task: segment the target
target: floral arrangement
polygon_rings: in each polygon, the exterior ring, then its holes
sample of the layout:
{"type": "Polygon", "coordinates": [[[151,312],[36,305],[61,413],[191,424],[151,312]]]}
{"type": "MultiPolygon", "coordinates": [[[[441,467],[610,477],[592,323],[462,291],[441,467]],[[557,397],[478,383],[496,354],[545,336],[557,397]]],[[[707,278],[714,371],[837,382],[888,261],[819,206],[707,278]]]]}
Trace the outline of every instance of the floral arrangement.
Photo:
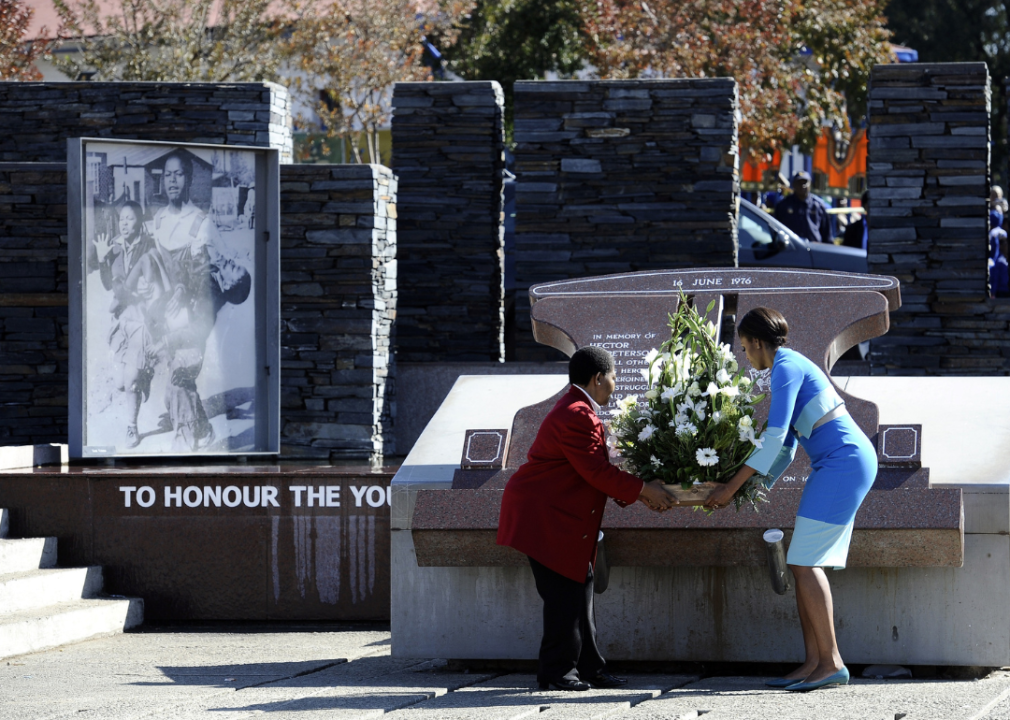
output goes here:
{"type": "MultiPolygon", "coordinates": [[[[652,349],[644,358],[649,364],[642,371],[649,388],[643,399],[633,396],[623,397],[611,418],[611,447],[623,457],[627,469],[647,481],[658,479],[669,485],[678,485],[687,490],[704,483],[725,483],[730,480],[756,447],[762,447],[760,433],[754,426],[754,408],[765,396],[753,396],[752,380],[743,374],[729,345],[717,343],[715,324],[704,320],[682,294],[677,311],[668,318],[672,336],[658,350],[652,349]]],[[[756,475],[743,485],[734,498],[737,509],[746,501],[754,505],[764,498],[764,479],[756,475]]],[[[705,313],[712,312],[713,302],[705,313]]]]}

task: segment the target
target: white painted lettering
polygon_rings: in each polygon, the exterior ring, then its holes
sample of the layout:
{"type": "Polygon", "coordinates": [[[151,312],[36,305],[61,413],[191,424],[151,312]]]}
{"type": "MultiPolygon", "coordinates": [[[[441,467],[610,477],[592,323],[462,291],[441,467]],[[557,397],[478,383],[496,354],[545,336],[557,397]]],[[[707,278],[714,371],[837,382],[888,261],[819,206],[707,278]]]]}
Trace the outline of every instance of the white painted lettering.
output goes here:
{"type": "Polygon", "coordinates": [[[236,486],[227,486],[223,492],[223,501],[226,507],[236,507],[240,505],[242,501],[242,491],[236,486]]]}
{"type": "Polygon", "coordinates": [[[718,286],[722,285],[722,278],[696,278],[692,284],[692,286],[698,287],[705,286],[718,286]]]}
{"type": "Polygon", "coordinates": [[[355,507],[362,507],[362,500],[364,495],[368,488],[364,486],[359,489],[357,486],[351,485],[350,489],[355,499],[355,507]]]}
{"type": "Polygon", "coordinates": [[[340,507],[340,486],[326,486],[326,507],[340,507]]]}
{"type": "Polygon", "coordinates": [[[385,488],[378,486],[371,486],[368,488],[367,501],[369,506],[375,508],[380,507],[385,504],[386,501],[385,488]]]}
{"type": "Polygon", "coordinates": [[[187,486],[183,493],[183,501],[187,507],[196,507],[202,504],[203,498],[201,488],[198,486],[187,486]]]}
{"type": "Polygon", "coordinates": [[[738,278],[733,278],[731,284],[734,285],[748,285],[752,284],[752,277],[736,277],[738,278]]]}
{"type": "Polygon", "coordinates": [[[386,501],[387,505],[391,507],[391,506],[392,485],[390,485],[386,487],[386,501]]]}
{"type": "Polygon", "coordinates": [[[264,486],[262,490],[262,507],[272,506],[273,507],[280,507],[280,506],[277,500],[278,488],[273,486],[264,486]]]}
{"type": "Polygon", "coordinates": [[[292,486],[288,489],[295,494],[295,507],[302,507],[302,493],[306,490],[306,486],[292,486]]]}
{"type": "Polygon", "coordinates": [[[151,507],[155,502],[156,498],[156,494],[153,488],[148,486],[143,486],[137,491],[136,498],[137,503],[140,507],[147,508],[151,507]]]}
{"type": "Polygon", "coordinates": [[[204,506],[209,507],[212,501],[215,507],[221,507],[222,494],[222,490],[221,486],[209,487],[211,486],[204,486],[203,493],[204,506]]]}
{"type": "Polygon", "coordinates": [[[313,486],[307,486],[307,501],[308,507],[314,507],[314,501],[318,500],[320,507],[324,507],[323,501],[325,492],[324,487],[320,486],[317,488],[313,486]]]}
{"type": "Polygon", "coordinates": [[[243,502],[246,507],[260,507],[260,486],[243,486],[243,502]],[[255,491],[253,495],[250,498],[250,491],[255,491]]]}
{"type": "Polygon", "coordinates": [[[165,502],[164,500],[165,507],[171,507],[172,500],[174,499],[176,503],[176,507],[181,507],[182,497],[182,489],[180,486],[176,486],[174,492],[170,486],[166,486],[165,489],[165,502]]]}
{"type": "Polygon", "coordinates": [[[117,489],[124,493],[124,507],[131,507],[131,497],[132,493],[136,490],[136,486],[122,486],[117,489]]]}

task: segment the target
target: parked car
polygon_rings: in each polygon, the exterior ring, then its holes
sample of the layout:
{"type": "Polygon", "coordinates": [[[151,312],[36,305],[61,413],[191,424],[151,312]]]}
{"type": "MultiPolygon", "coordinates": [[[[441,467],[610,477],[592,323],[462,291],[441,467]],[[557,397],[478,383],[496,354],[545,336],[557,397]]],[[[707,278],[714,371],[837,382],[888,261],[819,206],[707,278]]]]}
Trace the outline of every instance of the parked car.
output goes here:
{"type": "Polygon", "coordinates": [[[798,267],[864,273],[868,271],[866,250],[825,243],[811,242],[798,236],[773,217],[746,200],[741,199],[738,220],[738,245],[739,267],[798,267]]]}

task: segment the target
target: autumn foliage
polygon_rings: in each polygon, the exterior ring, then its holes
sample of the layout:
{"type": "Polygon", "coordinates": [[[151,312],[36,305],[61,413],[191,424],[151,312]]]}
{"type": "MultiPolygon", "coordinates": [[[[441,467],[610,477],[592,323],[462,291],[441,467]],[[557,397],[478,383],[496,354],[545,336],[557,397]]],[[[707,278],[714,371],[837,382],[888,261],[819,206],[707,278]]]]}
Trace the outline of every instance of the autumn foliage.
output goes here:
{"type": "Polygon", "coordinates": [[[50,45],[46,40],[29,42],[26,36],[33,13],[32,8],[26,6],[19,0],[0,0],[0,81],[18,81],[41,80],[42,77],[34,63],[49,51],[50,45]]]}
{"type": "Polygon", "coordinates": [[[867,81],[873,64],[891,61],[882,0],[635,0],[599,0],[587,3],[585,12],[589,59],[603,78],[666,77],[733,77],[739,82],[742,117],[741,142],[752,149],[770,152],[793,141],[810,148],[826,121],[848,130],[850,116],[859,117],[864,113],[867,81]]]}

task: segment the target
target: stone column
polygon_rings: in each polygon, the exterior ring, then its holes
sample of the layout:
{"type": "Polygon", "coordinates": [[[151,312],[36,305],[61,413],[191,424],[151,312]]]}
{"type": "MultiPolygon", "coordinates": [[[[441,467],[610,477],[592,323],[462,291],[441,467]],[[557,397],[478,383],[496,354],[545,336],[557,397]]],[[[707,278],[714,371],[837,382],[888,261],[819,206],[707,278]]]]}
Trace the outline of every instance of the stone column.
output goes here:
{"type": "Polygon", "coordinates": [[[281,169],[282,263],[281,309],[282,313],[281,439],[284,456],[325,459],[372,458],[395,452],[392,427],[393,386],[391,332],[397,304],[396,215],[397,180],[389,169],[378,165],[283,165],[281,169]]]}
{"type": "Polygon", "coordinates": [[[739,195],[738,92],[734,79],[673,80],[517,82],[515,86],[515,124],[517,183],[516,262],[516,355],[519,360],[562,359],[559,352],[534,343],[530,326],[528,288],[533,284],[553,280],[642,270],[700,266],[736,266],[736,206],[739,195]]]}
{"type": "Polygon", "coordinates": [[[392,128],[393,170],[401,180],[398,207],[399,302],[397,316],[397,353],[400,360],[414,362],[504,360],[503,326],[504,322],[502,193],[503,147],[503,92],[498,82],[466,82],[397,83],[394,87],[392,128]]]}
{"type": "Polygon", "coordinates": [[[877,65],[872,71],[869,99],[869,135],[868,180],[870,202],[868,259],[870,272],[896,276],[901,282],[902,308],[891,315],[891,329],[885,337],[873,341],[870,358],[873,374],[945,374],[990,373],[1006,366],[1006,359],[994,334],[1006,333],[1006,318],[992,318],[993,306],[988,297],[988,270],[987,261],[990,118],[991,91],[987,66],[983,63],[877,65]]]}

